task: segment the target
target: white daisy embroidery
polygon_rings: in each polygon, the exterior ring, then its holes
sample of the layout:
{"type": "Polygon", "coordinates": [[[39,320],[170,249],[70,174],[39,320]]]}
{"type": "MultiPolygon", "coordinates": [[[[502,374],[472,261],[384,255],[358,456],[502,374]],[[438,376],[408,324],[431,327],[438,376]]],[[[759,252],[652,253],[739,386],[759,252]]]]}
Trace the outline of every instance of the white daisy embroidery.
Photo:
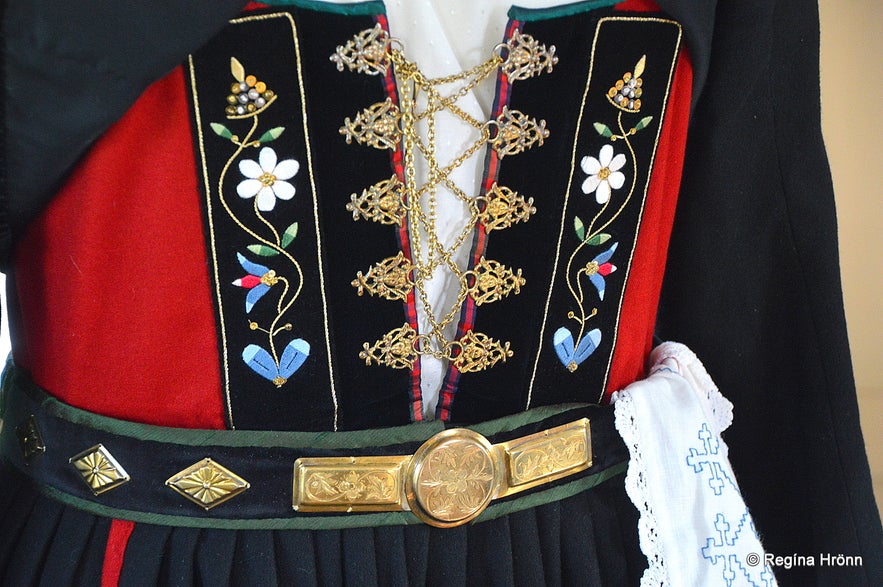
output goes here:
{"type": "Polygon", "coordinates": [[[259,154],[258,161],[243,159],[239,164],[239,170],[246,179],[240,182],[237,187],[237,192],[240,197],[246,199],[257,197],[257,206],[260,211],[266,212],[274,210],[277,198],[283,200],[289,200],[295,195],[295,187],[287,181],[293,177],[299,171],[299,162],[294,159],[287,159],[277,163],[277,155],[271,147],[263,147],[259,154]]]}
{"type": "Polygon", "coordinates": [[[588,176],[582,185],[582,191],[587,195],[595,192],[596,203],[603,204],[609,200],[612,189],[618,189],[622,187],[625,181],[625,175],[619,171],[626,163],[626,157],[622,154],[614,154],[613,146],[607,144],[601,148],[598,158],[584,156],[581,162],[581,168],[588,176]]]}

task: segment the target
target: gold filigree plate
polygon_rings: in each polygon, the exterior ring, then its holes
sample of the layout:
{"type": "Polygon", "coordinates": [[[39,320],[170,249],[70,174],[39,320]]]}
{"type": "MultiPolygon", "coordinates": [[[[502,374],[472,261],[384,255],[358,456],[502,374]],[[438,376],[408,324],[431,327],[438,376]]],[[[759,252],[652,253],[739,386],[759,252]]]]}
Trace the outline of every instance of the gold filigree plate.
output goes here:
{"type": "Polygon", "coordinates": [[[357,457],[300,458],[295,462],[294,471],[293,510],[305,512],[332,511],[352,512],[363,511],[401,511],[403,502],[401,489],[403,480],[402,473],[406,460],[402,457],[357,457]]]}
{"type": "Polygon", "coordinates": [[[504,107],[501,114],[494,120],[489,122],[488,125],[497,128],[496,135],[490,139],[490,143],[501,159],[508,155],[513,155],[521,153],[531,148],[535,145],[542,146],[545,139],[549,137],[549,132],[546,128],[546,120],[538,120],[528,116],[517,110],[511,110],[507,107],[504,107]]]}
{"type": "Polygon", "coordinates": [[[384,365],[398,369],[412,369],[418,355],[416,350],[417,332],[407,323],[402,326],[390,331],[372,345],[365,341],[359,356],[369,366],[373,364],[384,365]]]}
{"type": "Polygon", "coordinates": [[[336,64],[338,70],[342,71],[346,68],[350,71],[372,75],[385,74],[389,68],[390,62],[388,50],[390,43],[390,37],[379,23],[371,29],[367,29],[358,33],[344,45],[338,46],[329,59],[336,64]]]}
{"type": "Polygon", "coordinates": [[[454,344],[460,347],[461,351],[453,360],[453,365],[460,373],[477,372],[492,367],[499,362],[504,362],[515,354],[510,348],[510,342],[501,343],[482,333],[470,330],[454,344]]]}
{"type": "Polygon", "coordinates": [[[96,496],[128,482],[131,478],[122,466],[103,445],[99,444],[70,458],[69,463],[73,465],[85,483],[96,496]]]}
{"type": "Polygon", "coordinates": [[[466,281],[466,290],[478,306],[500,300],[511,293],[518,294],[526,281],[522,276],[522,270],[513,271],[496,261],[481,257],[474,269],[464,272],[463,277],[466,281]]]}
{"type": "Polygon", "coordinates": [[[483,370],[513,355],[508,342],[503,346],[482,333],[471,333],[452,341],[447,331],[470,296],[477,305],[496,301],[512,293],[517,295],[525,282],[519,269],[517,274],[494,261],[471,268],[462,268],[454,258],[479,223],[488,231],[498,230],[529,219],[534,212],[533,199],[527,200],[507,188],[494,185],[487,194],[475,196],[454,180],[453,172],[486,147],[492,148],[500,159],[543,144],[549,134],[545,122],[504,106],[500,114],[491,120],[481,122],[456,103],[499,71],[511,83],[552,71],[557,61],[554,45],[548,48],[516,29],[505,44],[498,45],[488,59],[465,71],[432,79],[404,54],[404,48],[378,25],[356,35],[330,57],[339,69],[374,74],[387,72],[392,67],[398,92],[397,104],[388,99],[346,119],[340,131],[347,141],[380,149],[398,149],[401,160],[401,174],[363,190],[360,196],[353,193],[347,206],[355,221],[362,218],[406,228],[411,246],[406,262],[391,257],[374,266],[366,275],[359,273],[353,284],[361,295],[365,292],[399,302],[414,295],[430,327],[419,335],[409,327],[394,329],[372,345],[366,342],[360,355],[368,365],[379,364],[397,368],[413,368],[419,355],[452,361],[464,372],[483,370]],[[444,165],[437,159],[437,117],[446,112],[471,127],[465,149],[444,165]],[[472,214],[448,239],[439,237],[436,213],[439,188],[446,190],[463,203],[472,214]],[[427,292],[427,283],[437,272],[457,280],[460,286],[456,300],[445,313],[432,305],[427,292]]]}
{"type": "Polygon", "coordinates": [[[351,194],[351,202],[346,204],[346,209],[352,213],[354,221],[360,218],[389,225],[400,225],[406,214],[404,203],[404,184],[394,175],[387,180],[381,181],[363,190],[360,195],[351,194]]]}
{"type": "Polygon", "coordinates": [[[526,199],[511,189],[494,183],[486,195],[476,198],[477,203],[483,204],[483,208],[477,218],[484,226],[486,231],[501,230],[509,227],[519,222],[527,222],[536,211],[533,198],[526,199]]]}
{"type": "Polygon", "coordinates": [[[388,97],[384,102],[378,102],[358,113],[352,121],[348,116],[344,121],[344,125],[339,129],[339,133],[345,137],[348,144],[355,140],[357,144],[364,144],[379,149],[395,150],[401,138],[401,115],[398,108],[388,97]]]}
{"type": "Polygon", "coordinates": [[[251,486],[248,482],[210,458],[206,458],[181,471],[167,480],[166,485],[190,501],[208,510],[240,494],[251,486]]]}
{"type": "Polygon", "coordinates": [[[539,75],[544,71],[552,73],[554,65],[558,63],[558,58],[555,54],[556,47],[552,45],[547,49],[530,35],[523,35],[516,28],[509,40],[500,47],[505,49],[505,60],[499,67],[507,76],[510,82],[526,79],[539,75]]]}
{"type": "MultiPolygon", "coordinates": [[[[505,362],[514,355],[509,342],[502,343],[482,333],[469,330],[459,339],[446,344],[439,354],[450,360],[460,373],[477,372],[492,367],[499,362],[505,362]]],[[[424,335],[419,335],[408,323],[403,326],[392,330],[373,344],[365,342],[359,356],[368,365],[377,364],[399,369],[412,369],[421,351],[418,345],[429,344],[429,338],[424,335]]]]}
{"type": "Polygon", "coordinates": [[[293,509],[302,512],[358,512],[410,510],[425,523],[438,527],[453,527],[472,521],[483,512],[493,499],[510,495],[583,471],[591,466],[592,460],[589,420],[584,418],[567,424],[494,445],[482,435],[469,429],[455,428],[443,431],[430,438],[412,455],[299,458],[294,464],[293,509]]]}
{"type": "Polygon", "coordinates": [[[360,296],[366,291],[369,295],[381,297],[385,299],[406,301],[408,295],[415,285],[411,275],[415,267],[400,251],[396,256],[387,258],[372,266],[366,275],[359,271],[356,277],[350,284],[357,289],[360,296]]]}

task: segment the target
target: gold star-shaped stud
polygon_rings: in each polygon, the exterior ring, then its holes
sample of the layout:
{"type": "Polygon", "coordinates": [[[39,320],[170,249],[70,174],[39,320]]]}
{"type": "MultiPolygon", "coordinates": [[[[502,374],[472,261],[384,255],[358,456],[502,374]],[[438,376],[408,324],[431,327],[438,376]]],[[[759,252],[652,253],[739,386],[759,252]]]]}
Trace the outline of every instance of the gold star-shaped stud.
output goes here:
{"type": "Polygon", "coordinates": [[[249,483],[228,469],[208,458],[206,458],[181,471],[166,481],[166,485],[194,503],[208,510],[226,501],[243,492],[250,487],[249,483]]]}
{"type": "Polygon", "coordinates": [[[68,459],[85,482],[96,496],[130,481],[128,473],[103,445],[99,444],[68,459]]]}

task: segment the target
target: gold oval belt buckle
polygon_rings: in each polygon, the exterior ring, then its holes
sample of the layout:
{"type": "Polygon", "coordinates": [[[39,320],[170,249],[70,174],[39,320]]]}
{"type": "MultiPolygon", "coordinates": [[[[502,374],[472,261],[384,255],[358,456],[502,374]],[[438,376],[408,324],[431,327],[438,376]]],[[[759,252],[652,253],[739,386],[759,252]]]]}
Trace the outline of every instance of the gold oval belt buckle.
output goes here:
{"type": "Polygon", "coordinates": [[[444,528],[458,526],[472,520],[482,513],[491,501],[496,497],[503,482],[503,471],[496,450],[483,435],[467,429],[451,429],[439,433],[428,440],[417,450],[409,461],[405,478],[406,488],[406,498],[412,512],[428,525],[444,528]]]}

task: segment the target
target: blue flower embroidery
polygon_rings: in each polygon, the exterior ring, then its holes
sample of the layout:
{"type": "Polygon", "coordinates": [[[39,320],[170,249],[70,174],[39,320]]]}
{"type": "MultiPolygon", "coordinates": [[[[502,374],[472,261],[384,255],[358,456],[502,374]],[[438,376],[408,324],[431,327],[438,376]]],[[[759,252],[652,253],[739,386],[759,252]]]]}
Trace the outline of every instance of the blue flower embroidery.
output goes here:
{"type": "Polygon", "coordinates": [[[246,297],[246,312],[250,313],[255,304],[269,291],[269,289],[279,281],[275,271],[264,266],[250,261],[241,254],[237,252],[237,256],[241,266],[248,272],[248,274],[232,282],[234,285],[245,288],[250,290],[246,297]]]}
{"type": "Polygon", "coordinates": [[[603,300],[606,286],[604,278],[616,270],[616,266],[608,262],[616,250],[618,243],[614,243],[608,250],[599,254],[590,262],[585,266],[585,272],[592,284],[594,285],[598,292],[600,300],[603,300]]]}
{"type": "Polygon", "coordinates": [[[568,370],[572,372],[596,350],[601,341],[602,335],[600,329],[594,329],[585,334],[585,335],[576,346],[574,343],[573,336],[569,329],[565,327],[561,327],[553,334],[553,345],[560,361],[568,370]]]}
{"type": "Polygon", "coordinates": [[[302,339],[294,339],[286,346],[278,364],[268,351],[255,344],[249,344],[244,350],[242,356],[247,365],[258,374],[271,381],[279,388],[298,370],[308,357],[310,352],[310,346],[308,342],[302,339]]]}

